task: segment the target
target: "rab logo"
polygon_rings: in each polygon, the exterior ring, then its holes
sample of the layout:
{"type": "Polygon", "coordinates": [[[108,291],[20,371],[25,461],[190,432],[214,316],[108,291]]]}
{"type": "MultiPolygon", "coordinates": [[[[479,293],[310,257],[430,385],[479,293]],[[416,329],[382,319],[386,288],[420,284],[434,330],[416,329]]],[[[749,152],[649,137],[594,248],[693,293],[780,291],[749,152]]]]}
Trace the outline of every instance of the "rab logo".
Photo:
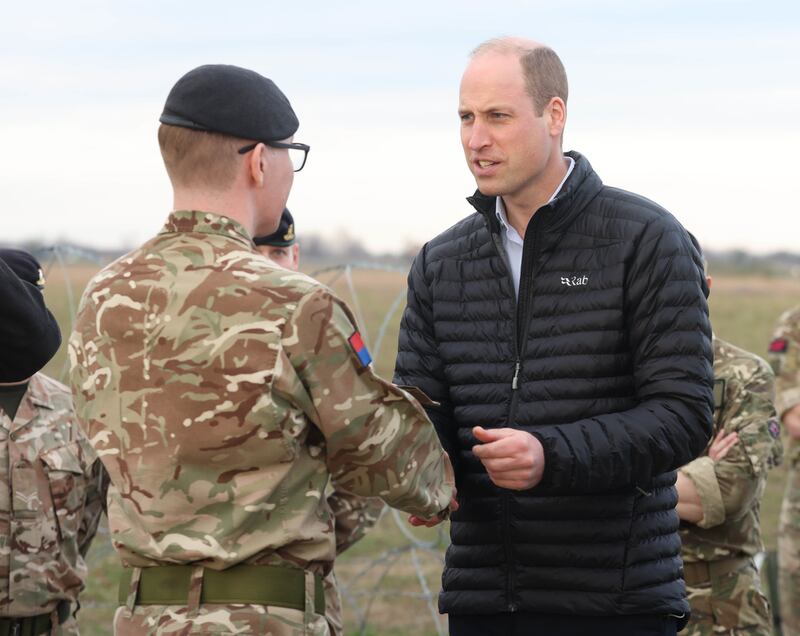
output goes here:
{"type": "Polygon", "coordinates": [[[589,280],[587,274],[582,276],[561,277],[561,284],[568,286],[584,286],[588,284],[589,280]]]}

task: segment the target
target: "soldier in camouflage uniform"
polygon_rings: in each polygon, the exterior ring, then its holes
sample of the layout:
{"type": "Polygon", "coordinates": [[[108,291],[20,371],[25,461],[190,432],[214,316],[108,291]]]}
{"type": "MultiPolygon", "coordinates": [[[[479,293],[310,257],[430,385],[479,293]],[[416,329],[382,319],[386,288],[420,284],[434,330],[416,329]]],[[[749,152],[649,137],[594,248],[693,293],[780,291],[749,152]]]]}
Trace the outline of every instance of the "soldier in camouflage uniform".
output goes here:
{"type": "MultiPolygon", "coordinates": [[[[69,389],[39,372],[27,378],[29,361],[10,356],[4,346],[0,372],[0,529],[0,634],[34,636],[38,634],[75,635],[78,631],[74,615],[87,575],[84,557],[95,534],[104,507],[104,472],[85,436],[75,422],[69,389]]],[[[16,250],[0,250],[0,259],[39,295],[36,285],[44,283],[39,265],[29,254],[16,250]]],[[[17,315],[24,321],[22,325],[12,325],[7,315],[0,323],[0,340],[5,341],[7,332],[37,324],[38,317],[17,315]]],[[[56,352],[60,339],[57,324],[47,318],[44,328],[57,330],[43,341],[52,343],[42,364],[56,352]]],[[[4,308],[19,307],[17,298],[2,284],[0,291],[4,308]]]]}
{"type": "Polygon", "coordinates": [[[715,337],[713,341],[715,388],[714,437],[706,453],[680,469],[678,479],[680,530],[685,581],[692,614],[686,633],[690,636],[710,636],[714,634],[745,635],[772,635],[772,621],[768,602],[761,589],[759,575],[752,558],[763,549],[759,521],[759,505],[765,487],[768,470],[781,460],[780,434],[773,404],[773,375],[766,363],[756,356],[715,337]]]}
{"type": "MultiPolygon", "coordinates": [[[[327,499],[333,513],[337,556],[361,539],[378,521],[385,507],[383,501],[376,497],[361,497],[339,489],[332,483],[327,493],[327,499]]],[[[297,242],[296,228],[292,214],[288,209],[284,209],[278,229],[270,235],[254,237],[256,249],[277,264],[289,270],[298,271],[299,267],[300,246],[297,242]]],[[[341,598],[335,574],[333,570],[324,578],[326,609],[325,614],[334,636],[341,636],[344,632],[341,598]]]]}
{"type": "Polygon", "coordinates": [[[776,409],[789,438],[787,454],[789,460],[787,484],[780,517],[778,536],[779,590],[782,627],[784,636],[800,636],[800,306],[782,315],[769,347],[769,357],[777,378],[776,409]]]}
{"type": "Polygon", "coordinates": [[[160,145],[175,192],[174,208],[160,234],[98,273],[85,290],[69,346],[78,415],[111,478],[109,521],[114,545],[126,568],[113,629],[119,634],[330,634],[321,579],[331,571],[336,549],[333,514],[325,496],[330,481],[352,494],[381,497],[387,503],[427,518],[448,513],[454,491],[452,469],[418,400],[375,375],[349,309],[328,289],[304,275],[279,268],[256,251],[251,237],[276,230],[295,171],[303,166],[307,149],[291,141],[298,122],[285,97],[273,83],[252,71],[217,64],[192,70],[172,89],[161,118],[160,145]],[[293,166],[289,149],[303,152],[293,166]]]}

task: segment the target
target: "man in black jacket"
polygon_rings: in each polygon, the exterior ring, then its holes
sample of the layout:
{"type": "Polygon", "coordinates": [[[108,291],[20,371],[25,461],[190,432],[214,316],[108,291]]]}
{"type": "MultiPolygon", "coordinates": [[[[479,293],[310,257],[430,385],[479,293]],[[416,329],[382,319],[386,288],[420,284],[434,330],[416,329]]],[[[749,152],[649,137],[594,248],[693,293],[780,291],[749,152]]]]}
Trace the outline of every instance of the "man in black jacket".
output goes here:
{"type": "Polygon", "coordinates": [[[477,211],[423,246],[409,274],[408,304],[402,322],[395,381],[419,387],[439,404],[427,410],[456,469],[460,509],[453,515],[439,608],[450,615],[450,634],[673,634],[684,625],[689,611],[682,578],[674,470],[702,452],[710,434],[713,403],[710,331],[701,262],[684,229],[666,210],[640,196],[605,186],[582,155],[562,152],[561,141],[566,119],[567,84],[563,66],[553,50],[530,41],[504,37],[479,46],[462,77],[459,106],[462,146],[479,189],[469,201],[477,211]]]}

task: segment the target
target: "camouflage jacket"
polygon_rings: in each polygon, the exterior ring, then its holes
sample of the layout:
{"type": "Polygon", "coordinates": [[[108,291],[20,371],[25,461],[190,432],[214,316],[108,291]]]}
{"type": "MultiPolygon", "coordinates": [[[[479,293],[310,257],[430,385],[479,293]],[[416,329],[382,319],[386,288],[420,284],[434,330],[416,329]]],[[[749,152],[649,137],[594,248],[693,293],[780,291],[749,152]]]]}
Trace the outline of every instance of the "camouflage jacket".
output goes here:
{"type": "Polygon", "coordinates": [[[447,507],[453,491],[452,469],[420,404],[407,393],[376,376],[359,344],[354,320],[347,307],[324,286],[302,274],[280,268],[258,253],[244,227],[231,219],[202,211],[173,212],[159,235],[101,271],[85,290],[69,345],[76,412],[110,475],[109,520],[113,542],[125,565],[144,567],[166,563],[194,563],[220,570],[237,563],[293,565],[327,573],[335,554],[333,515],[325,495],[331,475],[337,487],[361,496],[379,496],[394,506],[428,518],[447,507]]]}
{"type": "Polygon", "coordinates": [[[49,613],[61,600],[75,602],[85,583],[87,571],[83,558],[97,529],[104,505],[104,474],[95,454],[74,418],[70,393],[65,386],[41,374],[31,377],[28,389],[13,420],[0,410],[0,516],[0,616],[23,617],[49,613]]]}
{"type": "MultiPolygon", "coordinates": [[[[769,347],[768,357],[776,376],[776,408],[779,420],[785,412],[800,403],[800,307],[796,307],[784,313],[780,318],[769,347]]],[[[789,439],[787,453],[793,465],[800,465],[800,441],[793,439],[789,439]]]]}
{"type": "Polygon", "coordinates": [[[715,403],[713,436],[724,429],[726,433],[738,432],[739,440],[723,459],[715,462],[706,453],[679,469],[692,480],[700,496],[704,517],[697,525],[681,522],[682,557],[686,562],[713,561],[731,557],[752,556],[763,549],[759,524],[759,505],[765,487],[768,469],[780,462],[782,454],[779,429],[773,403],[773,375],[765,361],[714,336],[715,403]]]}

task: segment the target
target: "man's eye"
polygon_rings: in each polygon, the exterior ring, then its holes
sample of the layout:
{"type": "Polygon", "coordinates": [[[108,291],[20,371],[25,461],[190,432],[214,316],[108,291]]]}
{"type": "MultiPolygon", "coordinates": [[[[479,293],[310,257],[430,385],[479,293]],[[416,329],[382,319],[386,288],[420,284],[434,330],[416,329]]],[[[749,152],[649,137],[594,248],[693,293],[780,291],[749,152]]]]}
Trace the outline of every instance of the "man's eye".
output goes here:
{"type": "Polygon", "coordinates": [[[498,112],[492,112],[490,116],[494,119],[503,119],[508,117],[508,113],[498,112]]]}
{"type": "Polygon", "coordinates": [[[460,119],[462,122],[466,122],[471,121],[472,117],[472,113],[464,113],[460,114],[460,119]]]}

